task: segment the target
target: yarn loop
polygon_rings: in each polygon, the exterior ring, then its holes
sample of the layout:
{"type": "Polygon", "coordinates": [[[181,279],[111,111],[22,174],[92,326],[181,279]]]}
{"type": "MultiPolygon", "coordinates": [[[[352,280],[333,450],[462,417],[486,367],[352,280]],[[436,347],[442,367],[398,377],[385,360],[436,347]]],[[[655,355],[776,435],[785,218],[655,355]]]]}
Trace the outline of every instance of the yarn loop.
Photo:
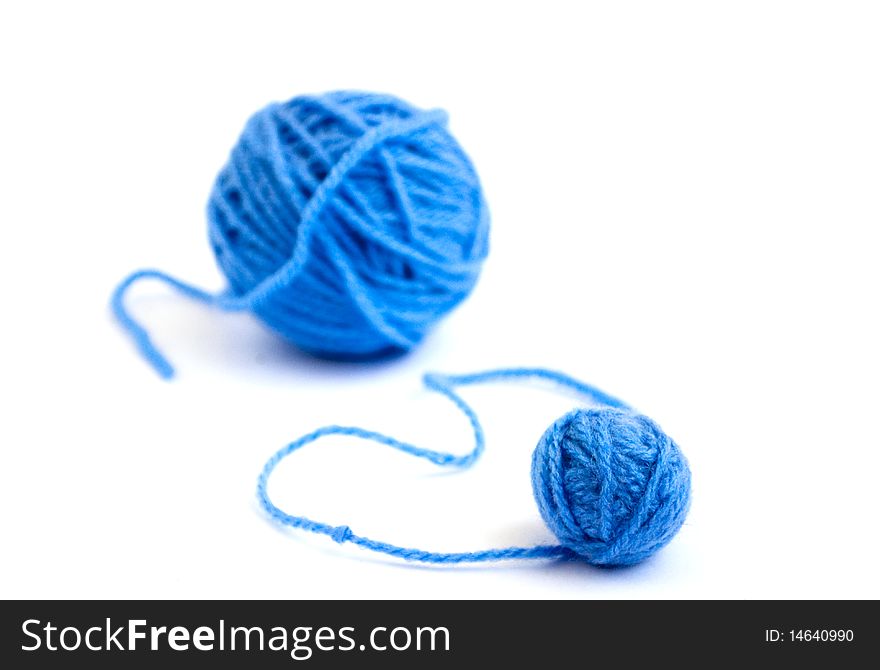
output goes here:
{"type": "Polygon", "coordinates": [[[141,270],[127,277],[115,291],[111,305],[121,325],[129,331],[145,358],[166,378],[174,375],[172,366],[128,312],[123,301],[129,286],[144,278],[158,279],[193,299],[230,311],[249,310],[274,331],[305,352],[332,359],[375,359],[408,351],[419,343],[434,324],[470,294],[488,251],[488,214],[479,180],[470,160],[446,128],[447,116],[442,110],[422,111],[391,95],[342,91],[271,104],[252,116],[215,183],[208,203],[209,239],[218,265],[228,281],[228,289],[216,296],[156,270],[141,270]]]}

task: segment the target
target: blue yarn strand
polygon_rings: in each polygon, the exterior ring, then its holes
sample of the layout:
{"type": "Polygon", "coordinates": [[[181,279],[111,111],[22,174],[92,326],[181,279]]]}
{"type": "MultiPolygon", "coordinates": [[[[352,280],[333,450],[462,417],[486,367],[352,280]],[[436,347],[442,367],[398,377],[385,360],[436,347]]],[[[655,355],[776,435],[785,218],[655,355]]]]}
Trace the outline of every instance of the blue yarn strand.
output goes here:
{"type": "Polygon", "coordinates": [[[157,278],[195,300],[229,310],[250,310],[271,329],[307,353],[344,360],[379,358],[414,348],[436,322],[470,294],[488,251],[488,214],[478,177],[469,159],[447,129],[448,115],[442,110],[421,110],[391,95],[342,91],[272,103],[252,116],[215,183],[208,203],[209,237],[218,265],[230,285],[225,293],[215,296],[157,270],[141,270],[127,277],[114,292],[112,310],[144,356],[164,379],[173,376],[173,367],[123,305],[126,292],[138,279],[157,278]]]}
{"type": "Polygon", "coordinates": [[[411,561],[439,564],[469,563],[515,559],[576,558],[577,553],[562,545],[540,545],[529,547],[496,548],[471,552],[434,552],[399,546],[355,534],[347,525],[336,526],[286,513],[274,504],[267,493],[268,481],[278,464],[295,451],[328,435],[344,435],[378,443],[441,466],[465,468],[471,466],[483,452],[485,447],[484,433],[476,413],[464,399],[455,391],[455,387],[504,380],[528,378],[542,379],[572,389],[596,404],[619,409],[629,409],[626,404],[596,388],[562,373],[538,368],[510,368],[463,375],[425,374],[423,380],[425,387],[442,395],[452,402],[467,418],[474,435],[474,448],[462,455],[426,449],[383,434],[358,427],[332,425],[320,428],[290,443],[275,453],[264,465],[257,482],[257,497],[264,511],[279,524],[329,536],[339,544],[348,542],[368,550],[411,561]]]}
{"type": "Polygon", "coordinates": [[[163,379],[171,379],[174,375],[174,368],[153,342],[147,330],[132,317],[125,304],[125,295],[132,285],[144,279],[154,279],[162,282],[193,300],[228,311],[235,311],[247,308],[247,301],[227,294],[213,294],[158,270],[144,269],[133,272],[121,282],[113,292],[111,300],[111,308],[116,318],[125,330],[129,332],[141,354],[152,366],[163,379]]]}
{"type": "MultiPolygon", "coordinates": [[[[456,386],[462,386],[500,380],[530,378],[546,380],[559,386],[571,389],[585,397],[590,398],[593,403],[619,409],[631,409],[629,405],[617,398],[606,393],[599,389],[560,372],[539,368],[508,368],[503,369],[460,375],[449,375],[440,377],[450,384],[456,386]]],[[[435,377],[430,374],[426,377],[435,377]]]]}

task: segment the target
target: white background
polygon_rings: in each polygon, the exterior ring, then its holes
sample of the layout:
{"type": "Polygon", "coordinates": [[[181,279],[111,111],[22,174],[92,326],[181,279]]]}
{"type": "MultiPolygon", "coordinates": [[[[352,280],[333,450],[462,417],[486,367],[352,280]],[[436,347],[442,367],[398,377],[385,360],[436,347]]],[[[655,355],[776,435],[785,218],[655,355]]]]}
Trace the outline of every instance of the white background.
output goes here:
{"type": "MultiPolygon", "coordinates": [[[[871,2],[447,3],[277,2],[23,3],[0,10],[0,218],[2,442],[0,592],[3,597],[698,597],[880,597],[878,574],[878,227],[880,213],[880,9],[871,2]],[[149,283],[134,290],[129,303],[179,369],[174,383],[160,382],[111,319],[107,305],[113,284],[134,267],[156,266],[215,290],[224,286],[206,241],[204,206],[211,184],[248,115],[269,101],[341,87],[389,91],[424,107],[442,106],[482,177],[493,217],[492,252],[475,294],[411,356],[391,363],[359,366],[317,362],[292,351],[248,316],[215,313],[149,283]],[[254,482],[265,459],[288,440],[326,423],[360,424],[438,449],[470,449],[468,426],[446,401],[420,389],[422,371],[465,372],[512,364],[556,367],[620,395],[660,422],[689,456],[695,485],[692,513],[678,537],[655,558],[633,569],[610,571],[577,564],[530,563],[451,568],[416,567],[269,524],[255,505],[254,482]]],[[[284,508],[398,544],[450,551],[549,541],[531,496],[528,458],[541,432],[575,400],[525,385],[492,385],[464,391],[484,421],[489,449],[472,471],[442,475],[432,466],[369,444],[332,439],[291,457],[279,470],[271,491],[284,508]]]]}

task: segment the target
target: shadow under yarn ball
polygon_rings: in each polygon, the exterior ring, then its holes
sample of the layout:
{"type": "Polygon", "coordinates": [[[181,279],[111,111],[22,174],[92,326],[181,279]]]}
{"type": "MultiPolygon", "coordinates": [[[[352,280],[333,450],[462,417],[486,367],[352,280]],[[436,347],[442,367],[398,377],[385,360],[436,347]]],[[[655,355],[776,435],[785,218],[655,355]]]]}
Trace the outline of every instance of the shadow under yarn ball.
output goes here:
{"type": "Polygon", "coordinates": [[[266,107],[251,117],[216,182],[208,204],[209,238],[218,263],[229,282],[229,297],[247,297],[250,309],[278,334],[310,354],[336,359],[371,359],[406,351],[416,345],[436,321],[463,300],[473,288],[488,249],[488,214],[478,178],[470,160],[446,128],[446,114],[440,110],[422,111],[390,95],[336,91],[319,96],[304,96],[266,107]]]}
{"type": "Polygon", "coordinates": [[[580,408],[567,413],[547,429],[533,453],[532,472],[533,491],[542,517],[563,546],[594,565],[630,565],[642,561],[667,544],[682,526],[689,508],[691,475],[688,464],[676,443],[651,419],[627,409],[605,408],[580,408]]]}

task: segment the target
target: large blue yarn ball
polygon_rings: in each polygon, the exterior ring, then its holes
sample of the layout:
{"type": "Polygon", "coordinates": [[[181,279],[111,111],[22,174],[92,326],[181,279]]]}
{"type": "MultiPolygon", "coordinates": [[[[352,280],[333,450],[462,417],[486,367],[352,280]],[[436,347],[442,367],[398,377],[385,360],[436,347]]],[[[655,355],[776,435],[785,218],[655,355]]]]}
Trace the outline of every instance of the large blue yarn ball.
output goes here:
{"type": "Polygon", "coordinates": [[[609,566],[635,564],[647,558],[669,542],[683,524],[689,507],[691,478],[688,463],[676,443],[650,418],[625,410],[606,408],[576,409],[562,417],[547,429],[534,451],[532,462],[533,490],[543,519],[565,547],[592,564],[609,566]]]}
{"type": "Polygon", "coordinates": [[[439,110],[424,111],[390,95],[343,91],[273,103],[252,116],[217,179],[208,204],[209,236],[219,267],[228,279],[231,299],[243,298],[261,320],[299,348],[320,356],[341,359],[370,359],[407,351],[420,342],[431,327],[471,292],[487,253],[489,218],[479,179],[470,160],[446,127],[446,114],[439,110]]]}

